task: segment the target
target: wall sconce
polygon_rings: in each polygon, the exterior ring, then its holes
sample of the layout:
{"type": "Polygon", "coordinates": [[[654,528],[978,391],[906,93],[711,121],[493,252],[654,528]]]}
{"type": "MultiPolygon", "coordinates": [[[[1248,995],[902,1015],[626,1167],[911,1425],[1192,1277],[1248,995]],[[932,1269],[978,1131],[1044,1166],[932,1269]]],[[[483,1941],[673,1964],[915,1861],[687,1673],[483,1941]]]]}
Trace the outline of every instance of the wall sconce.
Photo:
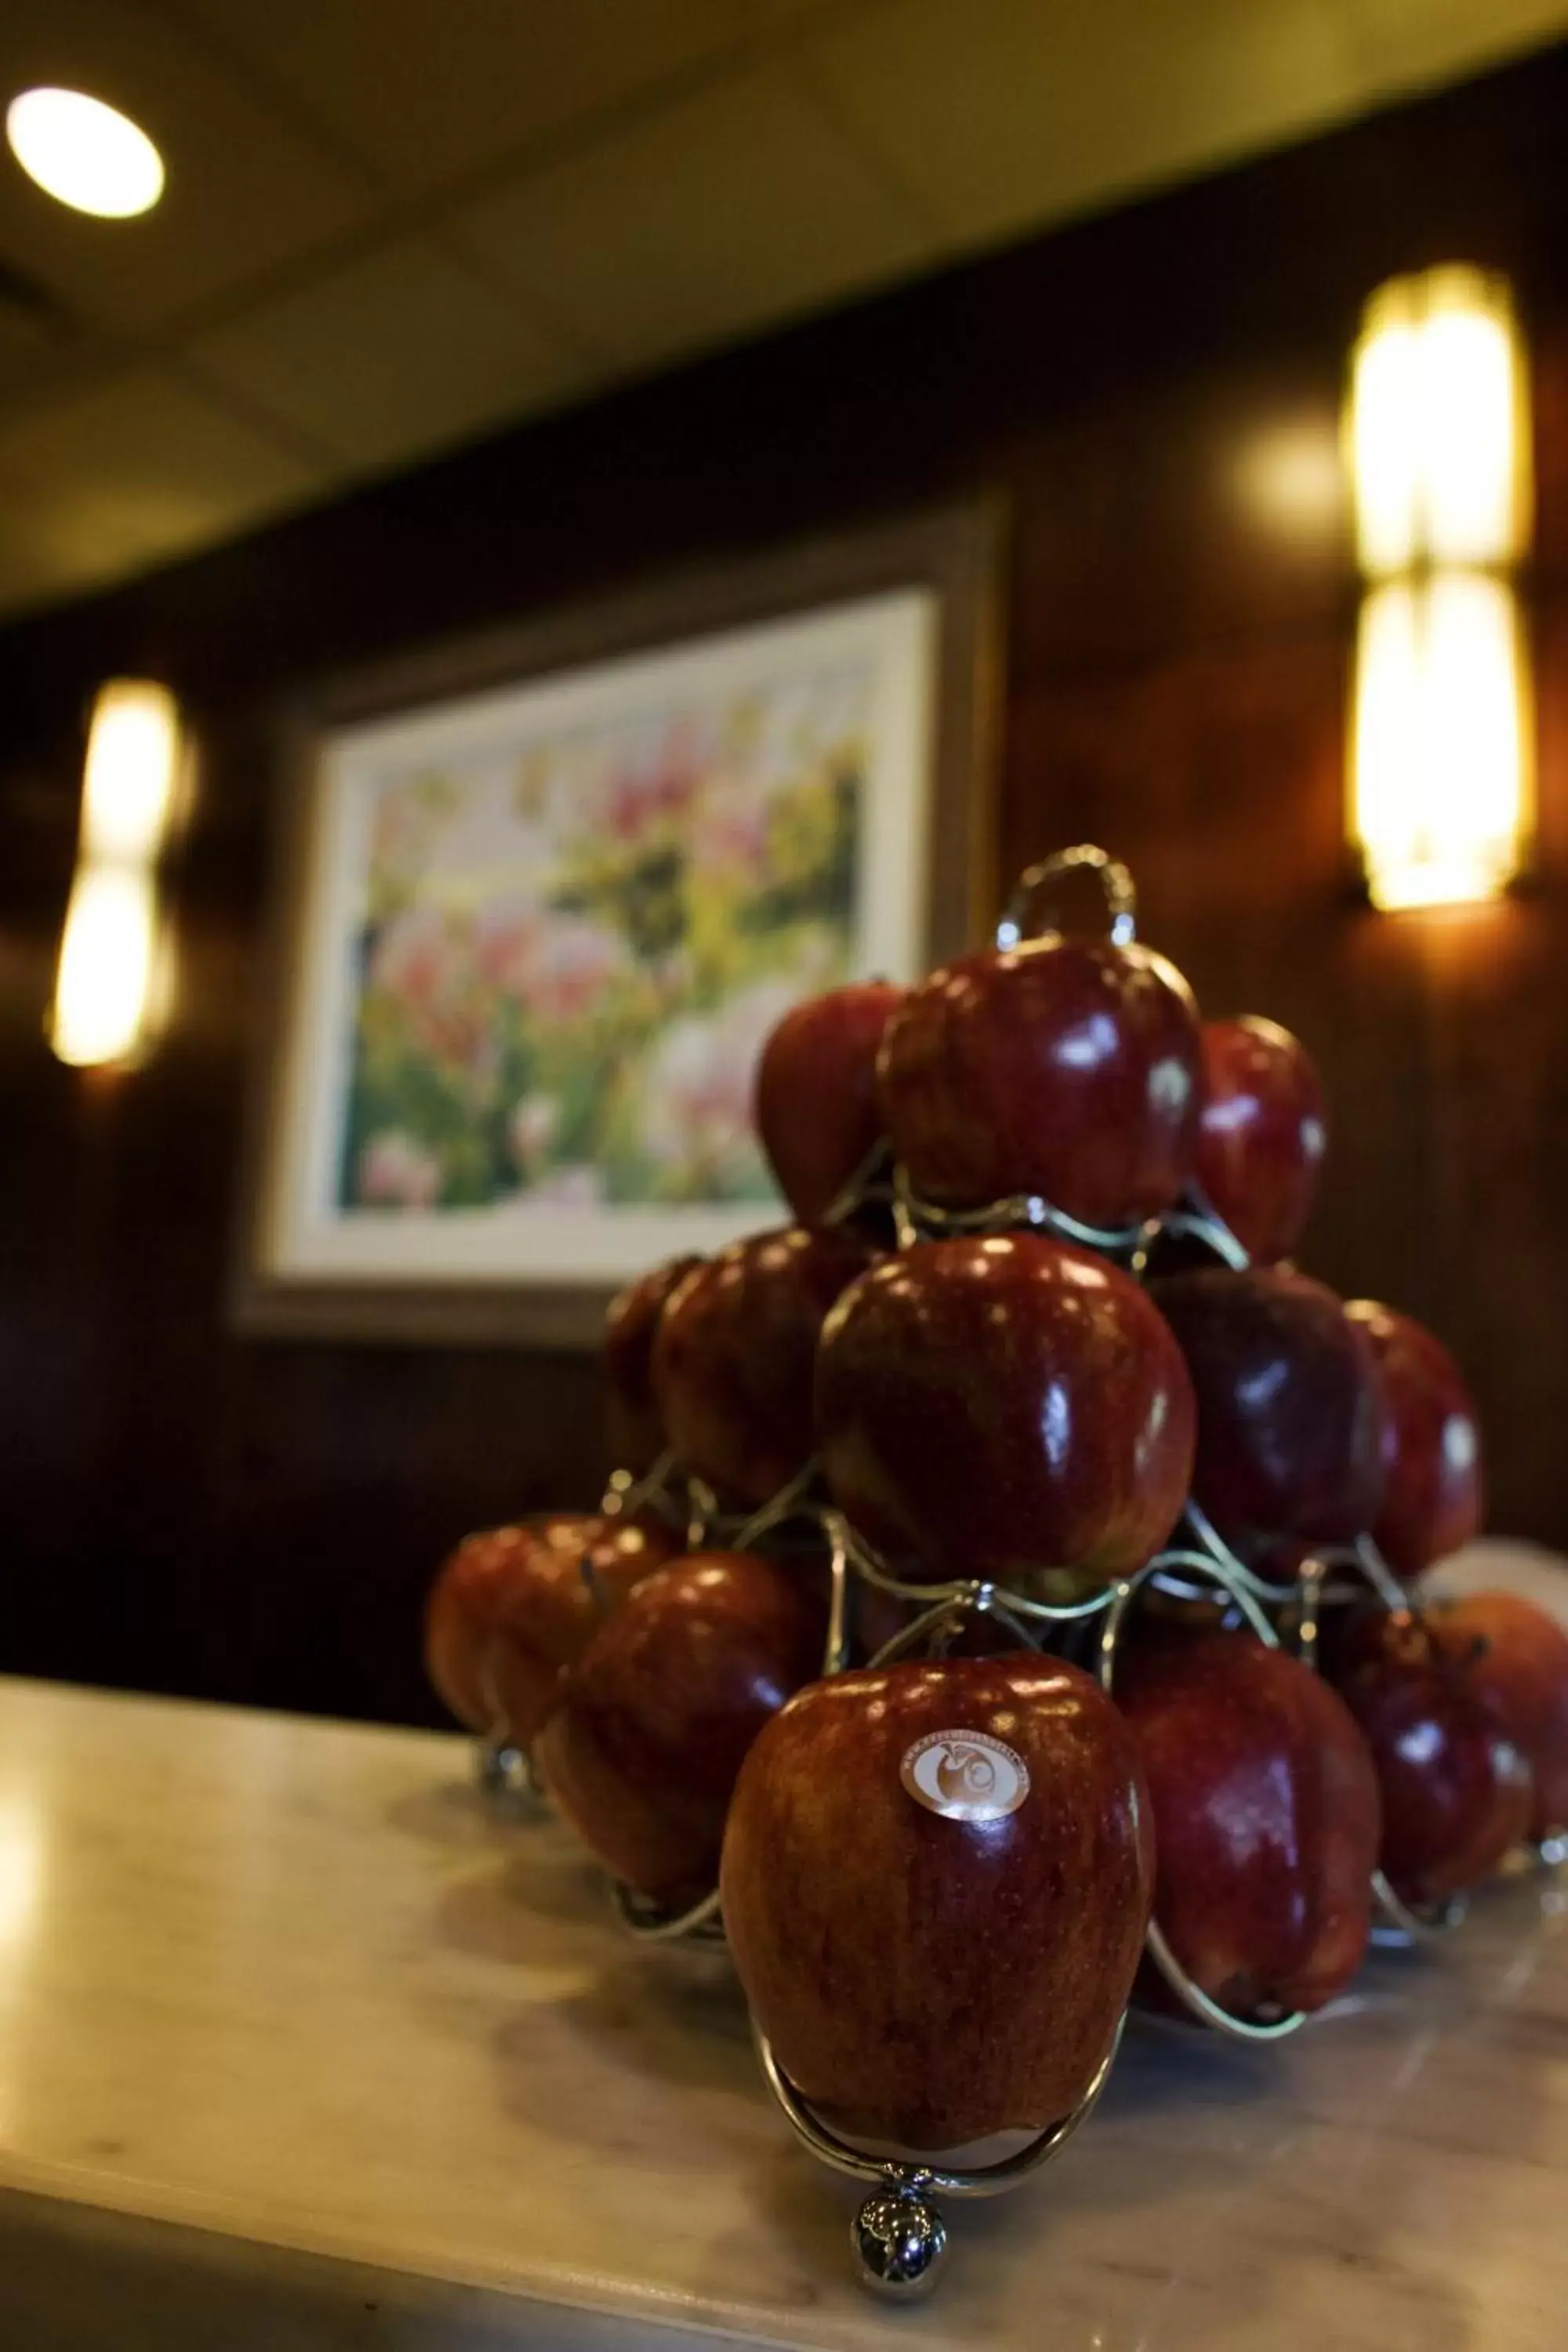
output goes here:
{"type": "Polygon", "coordinates": [[[1512,572],[1529,548],[1531,500],[1527,368],[1508,286],[1479,270],[1452,266],[1390,282],[1369,300],[1352,362],[1347,426],[1360,561],[1366,582],[1358,636],[1351,751],[1351,823],[1373,905],[1387,909],[1466,903],[1498,894],[1520,873],[1532,822],[1532,723],[1529,652],[1512,572]]]}
{"type": "Polygon", "coordinates": [[[52,1050],[65,1062],[82,1066],[129,1061],[145,1047],[166,1005],[168,970],[159,919],[157,866],[175,811],[180,763],[180,732],[177,708],[167,689],[148,681],[113,680],[102,687],[95,701],[85,764],[77,865],[61,942],[51,1024],[52,1050]]]}

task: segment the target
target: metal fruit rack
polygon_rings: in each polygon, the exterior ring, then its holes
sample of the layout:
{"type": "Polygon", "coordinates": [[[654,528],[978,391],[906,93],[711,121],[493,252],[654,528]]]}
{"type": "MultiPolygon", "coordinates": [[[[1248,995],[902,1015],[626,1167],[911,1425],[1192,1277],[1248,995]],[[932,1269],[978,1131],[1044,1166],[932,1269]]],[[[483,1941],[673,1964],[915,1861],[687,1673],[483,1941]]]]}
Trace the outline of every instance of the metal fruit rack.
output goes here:
{"type": "MultiPolygon", "coordinates": [[[[909,1656],[941,1657],[969,1622],[984,1619],[1007,1643],[1075,1657],[1112,1694],[1120,1643],[1143,1591],[1218,1608],[1222,1621],[1316,1667],[1324,1608],[1366,1594],[1389,1612],[1411,1615],[1412,1601],[1369,1537],[1305,1561],[1290,1583],[1262,1580],[1229,1548],[1190,1497],[1169,1546],[1138,1572],[1082,1596],[1052,1600],[971,1578],[936,1584],[902,1579],[866,1544],[830,1499],[813,1463],[752,1515],[725,1514],[712,1491],[668,1454],[641,1479],[616,1472],[601,1506],[608,1517],[654,1510],[683,1531],[689,1550],[718,1545],[775,1554],[804,1548],[828,1559],[830,1600],[822,1674],[833,1676],[848,1664],[860,1596],[872,1591],[919,1612],[867,1660],[870,1670],[909,1656]]],[[[948,2232],[939,2199],[973,2200],[1006,2191],[1059,2155],[1094,2109],[1110,2075],[1127,2021],[1125,2011],[1097,2073],[1077,2107],[999,2161],[967,2169],[868,2154],[834,2134],[784,2074],[764,2035],[752,2029],[763,2075],[791,2128],[815,2158],[868,2189],[851,2223],[851,2249],[863,2284],[898,2302],[928,2293],[947,2257],[948,2232]]],[[[1141,1280],[1159,1241],[1179,1239],[1237,1271],[1252,1261],[1227,1224],[1194,1189],[1169,1214],[1113,1232],[1089,1227],[1036,1194],[1009,1197],[976,1210],[948,1212],[918,1197],[902,1171],[879,1148],[836,1202],[826,1222],[842,1223],[879,1210],[901,1249],[928,1239],[1037,1231],[1100,1253],[1141,1280]]],[[[1087,875],[1102,891],[1110,941],[1125,945],[1136,936],[1136,891],[1129,869],[1100,848],[1083,845],[1058,852],[1022,876],[994,936],[1003,950],[1038,934],[1037,911],[1070,878],[1087,875]]],[[[1301,2029],[1306,2013],[1267,2007],[1241,2015],[1218,2005],[1186,1972],[1154,1919],[1147,1929],[1146,1957],[1186,2016],[1209,2030],[1248,2043],[1279,2042],[1301,2029]]],[[[647,1944],[718,1944],[724,1938],[718,1888],[678,1915],[613,1882],[612,1897],[627,1932],[647,1944]]],[[[1380,1871],[1373,1874],[1374,1942],[1405,1948],[1428,1942],[1457,1927],[1468,1907],[1464,1895],[1424,1911],[1403,1903],[1380,1871]]],[[[529,1759],[501,1735],[480,1747],[480,1785],[506,1799],[537,1795],[529,1759]]],[[[1535,1857],[1546,1864],[1568,1859],[1568,1841],[1553,1842],[1535,1857]]]]}

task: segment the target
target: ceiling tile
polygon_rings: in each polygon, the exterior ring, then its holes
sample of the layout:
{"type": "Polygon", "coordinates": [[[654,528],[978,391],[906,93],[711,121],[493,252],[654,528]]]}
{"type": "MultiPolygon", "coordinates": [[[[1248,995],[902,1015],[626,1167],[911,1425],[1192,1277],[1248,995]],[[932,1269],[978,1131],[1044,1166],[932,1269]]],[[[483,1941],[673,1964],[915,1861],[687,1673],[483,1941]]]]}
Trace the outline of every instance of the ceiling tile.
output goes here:
{"type": "Polygon", "coordinates": [[[369,209],[364,186],[161,18],[129,0],[5,0],[0,9],[0,94],[40,83],[81,88],[117,105],[140,121],[163,151],[168,173],[164,198],[148,215],[107,222],[71,212],[37,190],[7,153],[0,157],[0,255],[26,269],[90,320],[140,329],[223,293],[363,221],[369,209]]]}
{"type": "Polygon", "coordinates": [[[356,467],[377,467],[429,451],[490,423],[522,416],[584,387],[589,372],[576,356],[553,345],[505,299],[426,241],[412,239],[245,315],[189,346],[197,367],[356,467]]]}
{"type": "Polygon", "coordinates": [[[997,237],[1342,113],[1359,96],[1345,21],[1330,0],[906,0],[826,31],[805,45],[805,65],[851,131],[889,163],[957,238],[997,237]]]}
{"type": "Polygon", "coordinates": [[[1483,10],[1471,0],[1347,0],[1359,55],[1363,59],[1370,82],[1381,92],[1473,70],[1507,52],[1553,37],[1568,24],[1568,0],[1490,0],[1483,10]]]}
{"type": "Polygon", "coordinates": [[[6,539],[21,552],[11,567],[81,583],[122,574],[223,536],[308,499],[321,485],[313,469],[164,371],[147,369],[79,398],[9,424],[0,434],[0,497],[6,517],[6,539]]]}
{"type": "Polygon", "coordinates": [[[923,237],[878,177],[782,68],[767,67],[710,90],[454,219],[453,234],[498,268],[547,299],[595,343],[634,367],[692,350],[910,271],[926,257],[923,237]]]}
{"type": "Polygon", "coordinates": [[[418,190],[463,175],[623,100],[660,78],[685,70],[743,39],[752,29],[744,0],[181,0],[312,110],[396,185],[418,190]]]}

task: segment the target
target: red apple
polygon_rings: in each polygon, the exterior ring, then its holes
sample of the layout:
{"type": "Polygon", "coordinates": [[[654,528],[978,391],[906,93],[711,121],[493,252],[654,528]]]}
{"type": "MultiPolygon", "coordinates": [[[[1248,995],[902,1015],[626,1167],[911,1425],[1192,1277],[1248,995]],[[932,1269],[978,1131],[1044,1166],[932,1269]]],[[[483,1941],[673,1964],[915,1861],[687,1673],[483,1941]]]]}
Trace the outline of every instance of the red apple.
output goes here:
{"type": "Polygon", "coordinates": [[[826,1321],[817,1359],[816,1405],[820,1459],[835,1497],[869,1544],[911,1573],[937,1580],[963,1576],[1015,1581],[1044,1569],[1072,1570],[1090,1584],[1143,1566],[1168,1536],[1185,1496],[1193,1453],[1193,1401],[1179,1353],[1163,1319],[1137,1284],[1097,1255],[1030,1233],[980,1239],[920,1243],[873,1267],[847,1290],[826,1321]]]}
{"type": "Polygon", "coordinates": [[[1196,1011],[1187,983],[1171,963],[1141,946],[1090,945],[1053,936],[958,959],[913,989],[888,1024],[879,1061],[879,1091],[883,1129],[919,1195],[939,1205],[963,1209],[1016,1194],[1041,1195],[1063,1212],[1098,1229],[1123,1228],[1173,1207],[1193,1172],[1200,1104],[1201,1053],[1196,1011]]]}
{"type": "Polygon", "coordinates": [[[1315,1068],[1298,1039],[1271,1021],[1250,1015],[1203,1024],[1204,1095],[1197,1145],[1196,1176],[1207,1199],[1255,1261],[1274,1262],[1289,1255],[1301,1236],[1314,1197],[1327,1143],[1323,1096],[1315,1068]]]}
{"type": "Polygon", "coordinates": [[[675,1558],[681,1547],[673,1532],[642,1521],[561,1513],[531,1525],[531,1545],[498,1591],[489,1629],[487,1656],[489,1689],[493,1695],[499,1725],[517,1746],[530,1749],[554,1699],[563,1671],[575,1661],[595,1632],[643,1579],[675,1558]]]}
{"type": "Polygon", "coordinates": [[[1483,1503],[1480,1435],[1475,1410],[1458,1365],[1439,1339],[1418,1322],[1376,1301],[1351,1301],[1346,1311],[1366,1336],[1380,1365],[1388,1405],[1384,1450],[1385,1478],[1384,1499],[1372,1531],[1380,1549],[1394,1571],[1409,1579],[1470,1539],[1481,1525],[1483,1503]]]}
{"type": "Polygon", "coordinates": [[[1314,2011],[1342,1990],[1356,1972],[1369,1938],[1372,1874],[1380,1853],[1379,1787],[1366,1744],[1342,1700],[1305,1665],[1250,1637],[1228,1632],[1163,1633],[1157,1641],[1131,1646],[1119,1664],[1116,1697],[1135,1731],[1152,1801],[1158,1862],[1155,1916],[1175,1957],[1202,1990],[1231,2012],[1248,2017],[1265,2007],[1314,2011]]]}
{"type": "Polygon", "coordinates": [[[527,1746],[544,1675],[552,1686],[561,1666],[634,1583],[679,1550],[674,1535],[645,1521],[607,1520],[597,1514],[556,1513],[489,1530],[466,1538],[445,1561],[427,1599],[425,1637],[426,1669],[438,1695],[468,1729],[485,1735],[509,1729],[527,1746]]]}
{"type": "Polygon", "coordinates": [[[1521,1597],[1507,1591],[1489,1591],[1436,1605],[1426,1612],[1426,1622],[1441,1653],[1468,1668],[1469,1684],[1497,1727],[1524,1757],[1532,1776],[1532,1808],[1527,1833],[1538,1841],[1568,1828],[1568,1635],[1555,1619],[1521,1597]]]}
{"type": "Polygon", "coordinates": [[[509,1582],[521,1574],[535,1545],[532,1532],[522,1525],[510,1525],[469,1535],[446,1559],[428,1594],[425,1616],[424,1652],[426,1673],[438,1696],[466,1728],[483,1735],[495,1727],[496,1707],[488,1680],[488,1652],[495,1618],[509,1582]]]}
{"type": "Polygon", "coordinates": [[[667,1449],[667,1439],[653,1388],[652,1356],[664,1307],[686,1275],[702,1262],[695,1254],[672,1258],[624,1288],[612,1302],[607,1313],[601,1363],[606,1436],[611,1460],[638,1477],[645,1476],[667,1449]]]}
{"type": "Polygon", "coordinates": [[[1197,1402],[1197,1442],[1193,1496],[1223,1538],[1261,1572],[1292,1572],[1304,1548],[1348,1543],[1372,1528],[1382,1497],[1385,1406],[1376,1360],[1365,1335],[1331,1290],[1290,1270],[1260,1267],[1241,1271],[1210,1267],[1157,1281],[1152,1290],[1185,1357],[1197,1402]]]}
{"type": "Polygon", "coordinates": [[[1384,1822],[1381,1864],[1395,1892],[1408,1903],[1429,1903],[1463,1891],[1484,1880],[1527,1832],[1533,1801],[1529,1767],[1516,1747],[1500,1731],[1468,1657],[1450,1654],[1417,1616],[1365,1610],[1331,1635],[1328,1669],[1370,1745],[1382,1791],[1384,1822]]]}
{"type": "Polygon", "coordinates": [[[824,1631],[821,1611],[804,1581],[785,1567],[746,1553],[694,1553],[647,1577],[595,1635],[564,1678],[535,1745],[535,1759],[551,1797],[593,1853],[616,1877],[656,1901],[679,1909],[700,1898],[715,1883],[725,1815],[741,1762],[763,1726],[791,1693],[820,1668],[824,1631]]]}
{"type": "Polygon", "coordinates": [[[653,1390],[679,1463],[736,1504],[760,1506],[802,1469],[813,1451],[812,1379],[817,1340],[827,1311],[845,1286],[865,1268],[873,1255],[860,1239],[847,1232],[811,1234],[791,1227],[734,1243],[687,1276],[665,1308],[654,1350],[653,1390]]]}
{"type": "Polygon", "coordinates": [[[763,1732],[742,1770],[724,1841],[721,1885],[727,1937],[752,2011],[787,2076],[832,2126],[919,2149],[948,2148],[1010,2128],[1042,2128],[1072,2111],[1106,2055],[1130,1990],[1147,1924],[1153,1875],[1147,1805],[1130,1730],[1093,1682],[1075,1668],[1028,1652],[993,1658],[910,1662],[850,1673],[807,1687],[763,1732]]]}
{"type": "Polygon", "coordinates": [[[795,1216],[804,1225],[817,1226],[874,1149],[881,1131],[876,1098],[876,1057],[887,1023],[906,992],[882,981],[844,986],[791,1009],[769,1036],[759,1063],[755,1103],[756,1127],[773,1172],[795,1216]]]}

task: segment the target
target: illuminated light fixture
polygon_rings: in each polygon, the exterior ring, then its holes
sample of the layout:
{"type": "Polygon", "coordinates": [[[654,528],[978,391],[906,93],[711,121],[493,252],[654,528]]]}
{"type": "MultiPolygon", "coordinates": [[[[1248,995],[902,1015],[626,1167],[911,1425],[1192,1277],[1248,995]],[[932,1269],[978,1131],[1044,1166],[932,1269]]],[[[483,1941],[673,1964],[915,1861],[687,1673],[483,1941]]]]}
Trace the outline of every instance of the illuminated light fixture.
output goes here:
{"type": "Polygon", "coordinates": [[[1386,909],[1462,903],[1501,893],[1515,876],[1530,825],[1529,693],[1527,666],[1514,592],[1507,583],[1486,573],[1459,570],[1381,584],[1365,596],[1360,620],[1353,745],[1354,829],[1363,849],[1374,903],[1386,909]]]}
{"type": "Polygon", "coordinates": [[[158,149],[138,124],[114,108],[82,92],[44,86],[24,91],[11,101],[6,113],[7,140],[22,169],[47,194],[76,210],[109,219],[142,215],[158,202],[164,186],[164,168],[158,149]]]}
{"type": "Polygon", "coordinates": [[[95,704],[85,766],[78,861],[62,937],[51,1024],[52,1047],[61,1060],[80,1066],[131,1061],[144,1047],[163,1007],[168,971],[161,949],[156,869],[175,811],[180,763],[180,736],[176,707],[164,688],[144,681],[116,680],[102,688],[95,704]]]}
{"type": "Polygon", "coordinates": [[[1373,905],[1389,909],[1461,904],[1498,895],[1519,875],[1532,823],[1532,717],[1529,654],[1512,570],[1528,550],[1531,497],[1527,371],[1507,285],[1479,271],[1453,266],[1391,282],[1369,301],[1352,362],[1346,436],[1355,500],[1358,549],[1367,584],[1359,626],[1351,751],[1351,823],[1373,905]]]}

